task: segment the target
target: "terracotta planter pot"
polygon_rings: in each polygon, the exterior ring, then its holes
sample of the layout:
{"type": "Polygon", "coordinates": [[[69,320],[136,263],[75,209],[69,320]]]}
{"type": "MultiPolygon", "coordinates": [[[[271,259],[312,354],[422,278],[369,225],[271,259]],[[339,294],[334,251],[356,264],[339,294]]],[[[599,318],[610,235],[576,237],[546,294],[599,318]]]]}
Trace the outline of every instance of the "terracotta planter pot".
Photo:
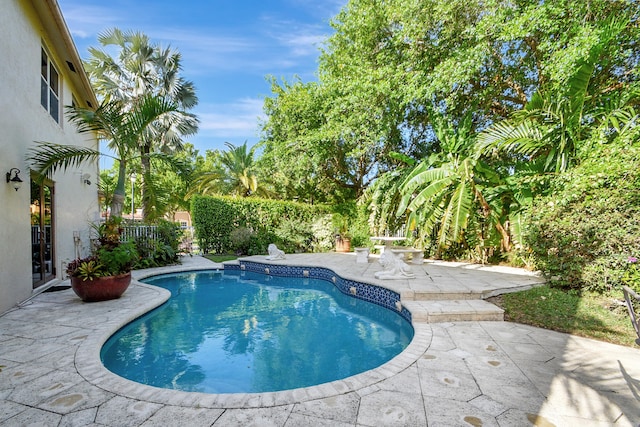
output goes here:
{"type": "Polygon", "coordinates": [[[336,237],[336,252],[350,252],[351,250],[351,242],[349,238],[336,237]]]}
{"type": "Polygon", "coordinates": [[[76,277],[71,277],[71,283],[73,291],[85,302],[94,302],[115,299],[119,298],[127,289],[131,281],[131,273],[129,272],[124,274],[97,278],[84,281],[80,278],[76,277]]]}

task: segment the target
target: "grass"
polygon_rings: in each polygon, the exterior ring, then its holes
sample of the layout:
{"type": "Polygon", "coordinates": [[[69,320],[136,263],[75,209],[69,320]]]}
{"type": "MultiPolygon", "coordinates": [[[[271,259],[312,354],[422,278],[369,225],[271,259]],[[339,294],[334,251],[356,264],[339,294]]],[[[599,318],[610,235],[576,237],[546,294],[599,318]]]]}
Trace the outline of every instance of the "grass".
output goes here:
{"type": "Polygon", "coordinates": [[[603,295],[560,290],[547,285],[531,289],[526,291],[503,295],[489,299],[494,303],[505,309],[505,320],[521,323],[626,346],[634,347],[636,337],[624,300],[622,292],[603,295]]]}
{"type": "Polygon", "coordinates": [[[236,255],[226,254],[205,254],[204,257],[214,262],[220,263],[226,261],[235,260],[238,258],[236,255]]]}

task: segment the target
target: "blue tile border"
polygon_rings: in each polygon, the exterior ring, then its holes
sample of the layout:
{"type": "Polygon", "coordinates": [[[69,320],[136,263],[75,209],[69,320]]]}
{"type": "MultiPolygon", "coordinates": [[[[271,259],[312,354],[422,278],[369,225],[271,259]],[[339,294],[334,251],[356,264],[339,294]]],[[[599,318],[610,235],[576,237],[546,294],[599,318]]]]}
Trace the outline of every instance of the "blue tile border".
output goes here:
{"type": "Polygon", "coordinates": [[[411,324],[412,322],[412,317],[410,312],[401,303],[401,298],[400,294],[394,291],[378,286],[349,279],[344,279],[329,268],[321,267],[315,267],[278,265],[249,261],[240,260],[238,264],[224,264],[224,270],[239,270],[265,274],[269,275],[287,277],[312,278],[325,280],[331,282],[343,293],[350,296],[382,306],[397,313],[411,324]]]}

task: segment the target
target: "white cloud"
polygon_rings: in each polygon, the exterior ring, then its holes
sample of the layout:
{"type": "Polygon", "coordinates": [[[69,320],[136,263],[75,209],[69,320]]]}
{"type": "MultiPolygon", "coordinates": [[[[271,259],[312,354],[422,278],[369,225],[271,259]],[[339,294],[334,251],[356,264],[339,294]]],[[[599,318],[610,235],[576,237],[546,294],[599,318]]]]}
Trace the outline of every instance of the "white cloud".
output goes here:
{"type": "Polygon", "coordinates": [[[82,3],[75,4],[70,1],[62,11],[66,22],[72,36],[82,39],[96,39],[97,31],[116,26],[121,24],[121,17],[113,13],[113,9],[108,7],[83,5],[82,3]]]}
{"type": "Polygon", "coordinates": [[[200,105],[196,113],[200,119],[200,123],[198,135],[201,139],[203,137],[228,138],[249,138],[257,136],[259,128],[258,124],[260,119],[264,117],[262,110],[264,100],[256,98],[243,98],[230,103],[220,104],[208,104],[200,105]]]}

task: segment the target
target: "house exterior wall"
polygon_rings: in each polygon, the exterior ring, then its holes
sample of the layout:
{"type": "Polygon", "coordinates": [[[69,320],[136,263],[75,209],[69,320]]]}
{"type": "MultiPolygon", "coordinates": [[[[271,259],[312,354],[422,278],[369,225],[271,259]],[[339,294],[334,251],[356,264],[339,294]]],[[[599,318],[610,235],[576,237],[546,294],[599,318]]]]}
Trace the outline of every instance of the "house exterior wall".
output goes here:
{"type": "MultiPolygon", "coordinates": [[[[0,5],[0,74],[0,199],[0,314],[33,295],[30,205],[30,174],[26,158],[29,150],[39,141],[76,145],[98,149],[97,140],[89,135],[79,135],[64,115],[58,124],[40,104],[40,77],[41,47],[45,48],[60,74],[60,111],[72,103],[72,95],[82,107],[89,101],[95,106],[95,96],[88,87],[88,81],[78,61],[78,57],[62,18],[56,0],[3,0],[0,5]],[[16,191],[3,179],[10,168],[19,168],[23,187],[16,191]],[[67,61],[74,65],[76,72],[71,71],[67,61]]],[[[81,238],[80,254],[86,254],[89,247],[90,224],[99,218],[97,188],[98,162],[56,173],[53,177],[54,187],[55,270],[57,280],[64,278],[64,263],[75,258],[76,248],[73,237],[74,231],[78,231],[81,238]],[[81,177],[83,173],[91,175],[91,185],[83,184],[81,177]]]]}

